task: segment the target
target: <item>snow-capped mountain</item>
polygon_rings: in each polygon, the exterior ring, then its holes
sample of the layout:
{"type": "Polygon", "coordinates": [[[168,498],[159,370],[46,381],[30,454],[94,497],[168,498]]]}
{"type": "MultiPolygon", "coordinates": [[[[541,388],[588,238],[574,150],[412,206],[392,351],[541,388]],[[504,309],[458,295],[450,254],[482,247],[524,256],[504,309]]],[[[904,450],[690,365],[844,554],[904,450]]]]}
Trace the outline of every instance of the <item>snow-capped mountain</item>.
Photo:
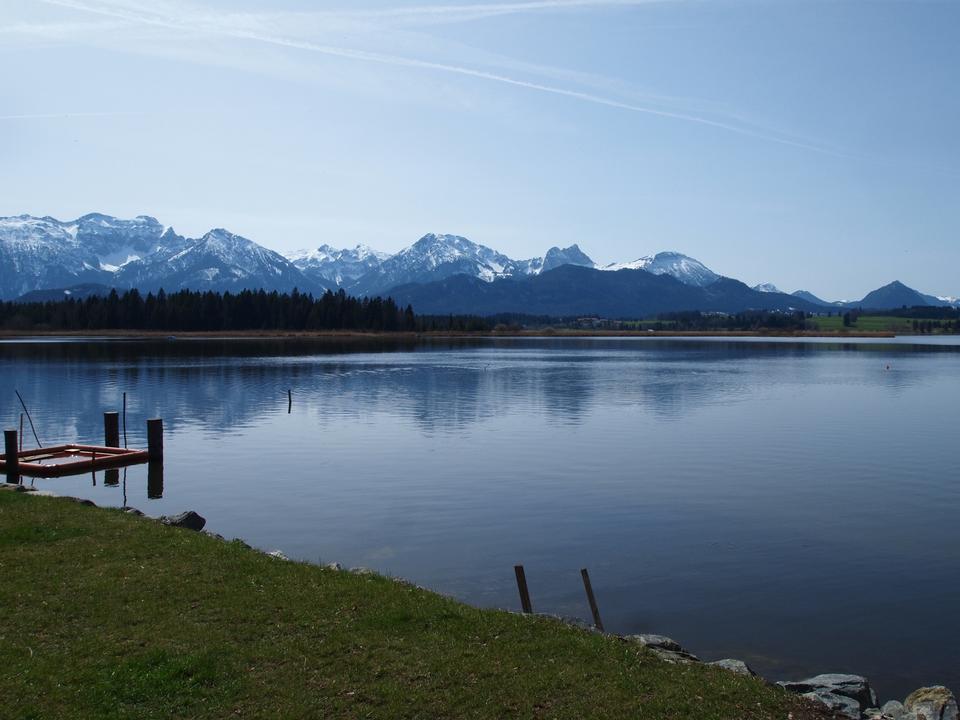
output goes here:
{"type": "Polygon", "coordinates": [[[514,260],[496,250],[456,235],[430,233],[419,239],[416,243],[385,259],[379,265],[347,286],[348,291],[358,294],[380,293],[401,285],[436,281],[464,273],[489,283],[498,278],[536,275],[567,264],[594,267],[594,263],[576,244],[566,248],[551,247],[544,256],[525,260],[514,260]]]}
{"type": "Polygon", "coordinates": [[[252,241],[221,228],[209,231],[202,238],[181,251],[169,256],[164,254],[128,263],[117,272],[116,279],[122,286],[150,290],[164,289],[168,291],[199,288],[220,291],[236,291],[248,288],[283,291],[298,287],[308,291],[313,284],[291,262],[278,253],[263,247],[252,241]]]}
{"type": "Polygon", "coordinates": [[[361,244],[349,249],[337,249],[324,244],[315,249],[295,251],[285,256],[307,276],[327,285],[338,287],[350,284],[366,274],[378,268],[391,255],[379,252],[361,244]]]}
{"type": "Polygon", "coordinates": [[[711,270],[697,260],[678,252],[668,251],[658,253],[652,257],[645,256],[631,262],[610,264],[600,269],[610,271],[616,271],[626,269],[636,270],[641,269],[656,275],[669,275],[685,284],[700,287],[705,287],[719,280],[721,276],[711,270]]]}
{"type": "Polygon", "coordinates": [[[379,266],[364,274],[346,288],[355,294],[371,294],[385,291],[402,284],[433,281],[459,274],[466,274],[488,281],[517,273],[517,263],[501,253],[457,235],[429,233],[410,246],[383,261],[379,266]]]}
{"type": "MultiPolygon", "coordinates": [[[[69,221],[26,215],[0,218],[0,299],[27,297],[37,301],[63,297],[82,297],[109,292],[109,288],[172,291],[183,289],[226,291],[257,289],[319,293],[340,287],[355,295],[389,294],[396,290],[400,296],[415,297],[427,309],[466,288],[478,296],[503,297],[535,280],[537,287],[577,296],[569,301],[589,299],[590,288],[628,293],[654,276],[666,276],[650,286],[651,292],[670,293],[676,302],[693,288],[707,294],[696,297],[697,308],[720,307],[717,296],[744,307],[780,307],[785,302],[776,286],[766,282],[751,289],[736,281],[721,277],[700,262],[678,252],[662,252],[630,262],[599,267],[576,245],[550,248],[542,257],[516,261],[500,252],[457,235],[429,234],[392,256],[361,245],[342,250],[326,245],[284,256],[225,229],[215,229],[196,239],[186,238],[148,215],[125,219],[94,213],[69,221]],[[619,274],[619,270],[646,271],[619,274]]],[[[853,303],[828,303],[803,290],[792,295],[810,307],[899,307],[903,305],[960,306],[957,297],[927,295],[895,282],[853,303]]],[[[520,302],[514,310],[530,310],[520,302]]]]}
{"type": "Polygon", "coordinates": [[[13,299],[35,290],[63,289],[88,284],[125,289],[134,287],[145,290],[187,288],[205,290],[273,289],[290,291],[297,286],[305,291],[319,292],[331,285],[310,280],[281,255],[223,230],[212,231],[199,240],[185,238],[148,215],[125,220],[94,212],[71,221],[25,215],[0,218],[0,298],[13,299]]]}

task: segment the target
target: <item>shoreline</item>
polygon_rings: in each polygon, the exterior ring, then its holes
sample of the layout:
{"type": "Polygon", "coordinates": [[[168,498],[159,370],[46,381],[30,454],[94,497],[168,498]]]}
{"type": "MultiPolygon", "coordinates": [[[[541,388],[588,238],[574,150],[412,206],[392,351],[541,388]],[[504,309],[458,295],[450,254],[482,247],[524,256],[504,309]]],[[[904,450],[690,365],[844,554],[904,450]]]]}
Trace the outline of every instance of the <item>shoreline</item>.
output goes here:
{"type": "Polygon", "coordinates": [[[798,331],[789,332],[719,331],[646,331],[567,329],[474,332],[464,331],[392,332],[337,330],[307,331],[251,330],[239,331],[155,331],[143,330],[57,331],[48,330],[20,331],[0,330],[0,339],[53,338],[103,338],[136,340],[191,339],[230,340],[267,339],[400,340],[544,337],[549,338],[576,337],[617,338],[622,337],[645,337],[660,338],[683,337],[776,338],[880,338],[909,337],[913,334],[898,334],[893,332],[851,331],[844,332],[798,331]]]}
{"type": "MultiPolygon", "coordinates": [[[[3,496],[11,492],[71,504],[62,508],[74,523],[86,511],[109,514],[99,516],[99,525],[121,515],[127,527],[149,533],[171,533],[175,542],[178,535],[185,540],[194,537],[202,542],[217,541],[207,553],[249,553],[249,559],[262,563],[258,574],[266,578],[274,568],[281,569],[285,566],[316,574],[321,578],[339,578],[338,583],[363,583],[365,595],[376,595],[372,602],[390,601],[392,593],[419,594],[418,605],[435,600],[448,607],[443,612],[449,615],[451,606],[464,613],[486,618],[485,624],[497,617],[506,617],[527,625],[520,631],[527,643],[524,653],[529,652],[530,642],[550,642],[557,631],[563,634],[574,633],[582,641],[593,637],[597,643],[594,654],[603,643],[635,653],[642,665],[651,661],[670,683],[678,684],[698,700],[704,700],[703,691],[685,687],[693,681],[689,673],[720,673],[721,687],[738,682],[742,691],[758,696],[773,693],[764,704],[787,703],[788,717],[796,720],[838,718],[853,720],[918,720],[932,717],[957,718],[957,701],[949,689],[939,685],[919,688],[902,700],[891,700],[881,703],[866,677],[852,674],[826,673],[799,680],[772,681],[759,676],[744,662],[734,659],[703,661],[669,637],[655,634],[623,635],[603,631],[578,618],[565,618],[545,613],[519,612],[507,609],[485,609],[472,606],[401,578],[382,575],[368,568],[345,568],[336,562],[321,564],[291,560],[280,550],[269,551],[251,547],[239,538],[229,539],[205,529],[206,519],[191,510],[174,516],[151,517],[134,508],[100,507],[88,499],[59,495],[55,492],[0,482],[3,496]]],[[[444,642],[462,643],[462,630],[446,629],[444,642]]],[[[183,551],[183,541],[169,551],[175,554],[183,551]]],[[[362,653],[375,658],[377,650],[372,647],[362,653]]],[[[596,673],[590,673],[589,681],[592,686],[598,682],[596,673]]],[[[517,632],[514,624],[508,632],[517,632]]]]}
{"type": "Polygon", "coordinates": [[[205,520],[191,511],[167,518],[150,518],[133,509],[96,508],[92,501],[0,484],[0,539],[5,545],[7,644],[0,649],[10,671],[0,676],[0,690],[21,716],[60,718],[92,716],[221,718],[226,716],[355,718],[475,717],[642,717],[653,720],[695,717],[705,720],[827,720],[834,716],[825,705],[790,688],[769,685],[732,660],[714,664],[697,661],[660,635],[615,637],[550,616],[477,608],[413,584],[366,569],[300,562],[204,531],[205,520]],[[50,629],[51,612],[63,619],[50,629]]]}

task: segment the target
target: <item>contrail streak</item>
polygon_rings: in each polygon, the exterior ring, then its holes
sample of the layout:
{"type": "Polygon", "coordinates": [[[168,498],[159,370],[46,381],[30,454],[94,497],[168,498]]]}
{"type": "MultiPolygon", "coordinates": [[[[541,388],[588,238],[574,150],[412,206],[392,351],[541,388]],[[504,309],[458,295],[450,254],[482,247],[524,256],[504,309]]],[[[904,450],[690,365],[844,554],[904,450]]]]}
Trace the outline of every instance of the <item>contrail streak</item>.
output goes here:
{"type": "Polygon", "coordinates": [[[99,117],[119,117],[143,115],[148,114],[143,112],[127,111],[122,111],[112,112],[107,111],[103,112],[76,112],[54,113],[21,114],[0,116],[0,121],[32,120],[39,119],[61,119],[76,118],[99,117]]]}
{"type": "MultiPolygon", "coordinates": [[[[335,57],[379,64],[436,71],[470,77],[628,111],[707,126],[744,136],[829,155],[845,156],[827,148],[741,127],[696,115],[637,105],[590,93],[515,78],[469,67],[322,44],[225,27],[206,21],[182,22],[175,18],[157,14],[147,15],[120,8],[91,5],[79,0],[43,0],[47,3],[150,25],[160,26],[180,31],[198,31],[322,54],[335,57]]],[[[543,3],[517,3],[524,6],[543,3]]]]}

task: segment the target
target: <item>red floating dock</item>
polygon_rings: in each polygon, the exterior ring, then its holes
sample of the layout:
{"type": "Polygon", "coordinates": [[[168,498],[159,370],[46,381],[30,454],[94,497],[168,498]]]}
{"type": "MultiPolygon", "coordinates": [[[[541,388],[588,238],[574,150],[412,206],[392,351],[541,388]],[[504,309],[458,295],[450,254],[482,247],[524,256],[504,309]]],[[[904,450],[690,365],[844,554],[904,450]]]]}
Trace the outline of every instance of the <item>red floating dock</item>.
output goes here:
{"type": "MultiPolygon", "coordinates": [[[[30,477],[60,477],[85,473],[104,469],[117,468],[137,464],[147,463],[150,457],[148,451],[143,450],[71,444],[17,452],[17,460],[13,465],[16,473],[30,477]]],[[[0,472],[6,471],[8,464],[7,455],[0,455],[0,472]]]]}

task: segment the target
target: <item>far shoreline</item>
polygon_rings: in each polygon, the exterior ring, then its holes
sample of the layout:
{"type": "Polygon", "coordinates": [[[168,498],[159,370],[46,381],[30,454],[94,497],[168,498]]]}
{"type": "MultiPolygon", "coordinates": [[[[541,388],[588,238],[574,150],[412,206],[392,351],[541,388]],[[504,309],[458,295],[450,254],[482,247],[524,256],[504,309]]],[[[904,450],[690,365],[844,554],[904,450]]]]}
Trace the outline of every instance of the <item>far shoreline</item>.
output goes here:
{"type": "Polygon", "coordinates": [[[262,339],[280,340],[291,339],[374,340],[468,339],[473,338],[561,338],[565,337],[608,338],[650,337],[659,338],[684,337],[777,338],[889,338],[914,336],[887,331],[789,331],[648,331],[544,328],[535,330],[475,331],[429,331],[425,332],[405,331],[394,332],[343,330],[292,331],[269,330],[214,331],[90,330],[40,330],[26,331],[0,330],[0,340],[35,338],[104,338],[138,340],[187,339],[233,340],[262,339]]]}

